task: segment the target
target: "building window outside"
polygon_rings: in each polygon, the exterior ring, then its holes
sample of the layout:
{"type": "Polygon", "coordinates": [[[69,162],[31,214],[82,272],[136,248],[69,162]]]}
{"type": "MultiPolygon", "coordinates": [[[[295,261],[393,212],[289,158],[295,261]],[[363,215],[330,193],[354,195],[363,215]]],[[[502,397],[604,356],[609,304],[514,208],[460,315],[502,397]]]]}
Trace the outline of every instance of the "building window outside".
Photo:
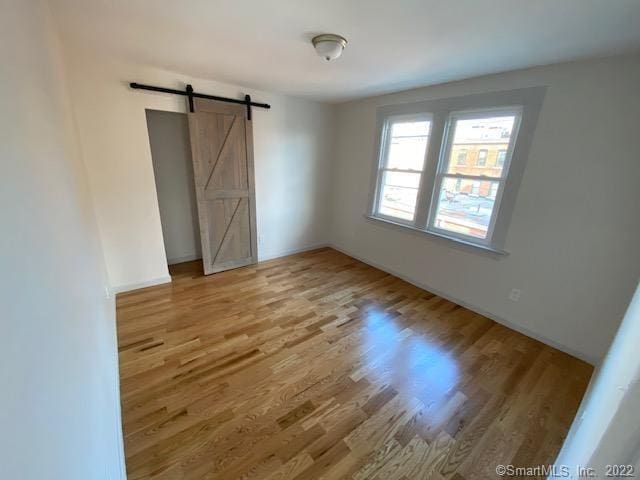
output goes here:
{"type": "Polygon", "coordinates": [[[501,167],[503,166],[505,161],[506,155],[506,150],[504,149],[502,149],[497,152],[496,166],[501,167]]]}
{"type": "Polygon", "coordinates": [[[486,149],[482,149],[478,151],[478,156],[477,165],[480,166],[486,166],[486,164],[488,152],[486,149]]]}

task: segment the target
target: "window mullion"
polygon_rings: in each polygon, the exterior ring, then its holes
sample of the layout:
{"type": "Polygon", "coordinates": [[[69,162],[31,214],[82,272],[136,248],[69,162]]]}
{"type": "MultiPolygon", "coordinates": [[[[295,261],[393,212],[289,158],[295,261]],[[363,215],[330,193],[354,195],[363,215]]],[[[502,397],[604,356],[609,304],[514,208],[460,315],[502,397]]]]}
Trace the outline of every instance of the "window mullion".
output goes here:
{"type": "Polygon", "coordinates": [[[435,213],[438,207],[439,198],[439,194],[444,176],[442,173],[438,173],[435,178],[433,187],[431,200],[429,203],[429,209],[425,229],[429,230],[432,226],[432,219],[435,217],[435,213]]]}
{"type": "Polygon", "coordinates": [[[440,112],[435,112],[432,117],[431,134],[429,138],[423,170],[418,192],[416,207],[416,212],[414,226],[420,229],[426,229],[429,212],[429,208],[433,194],[435,180],[442,143],[442,136],[447,115],[440,112]]]}

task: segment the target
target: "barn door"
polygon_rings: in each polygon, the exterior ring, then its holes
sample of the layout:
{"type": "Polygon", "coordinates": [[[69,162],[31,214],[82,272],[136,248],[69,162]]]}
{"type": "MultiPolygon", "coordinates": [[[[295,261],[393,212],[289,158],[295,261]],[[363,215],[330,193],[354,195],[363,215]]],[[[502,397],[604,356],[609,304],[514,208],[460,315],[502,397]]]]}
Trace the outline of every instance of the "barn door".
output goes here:
{"type": "Polygon", "coordinates": [[[239,105],[197,98],[194,101],[194,113],[188,114],[190,135],[204,268],[204,273],[209,274],[257,262],[253,153],[252,124],[246,118],[246,107],[239,105]]]}

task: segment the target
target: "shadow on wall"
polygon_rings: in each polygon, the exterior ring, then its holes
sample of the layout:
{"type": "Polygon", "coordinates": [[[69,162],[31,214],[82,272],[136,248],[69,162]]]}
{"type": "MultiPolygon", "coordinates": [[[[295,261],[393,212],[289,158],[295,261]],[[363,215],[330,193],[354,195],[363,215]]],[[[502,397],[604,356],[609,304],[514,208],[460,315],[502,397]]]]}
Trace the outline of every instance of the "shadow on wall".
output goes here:
{"type": "Polygon", "coordinates": [[[166,256],[169,265],[202,258],[197,206],[194,184],[194,176],[189,139],[187,114],[146,109],[146,116],[161,223],[166,256]]]}

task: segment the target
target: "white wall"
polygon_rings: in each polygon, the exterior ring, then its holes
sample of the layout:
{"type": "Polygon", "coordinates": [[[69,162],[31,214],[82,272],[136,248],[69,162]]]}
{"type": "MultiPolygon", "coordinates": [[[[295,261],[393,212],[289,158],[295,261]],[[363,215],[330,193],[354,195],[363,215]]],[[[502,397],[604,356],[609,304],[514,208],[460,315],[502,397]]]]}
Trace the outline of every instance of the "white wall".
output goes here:
{"type": "Polygon", "coordinates": [[[333,170],[333,241],[337,247],[512,326],[594,363],[601,359],[616,330],[640,273],[640,222],[638,192],[640,173],[637,138],[640,121],[640,56],[628,56],[517,71],[367,99],[341,105],[338,111],[336,149],[333,170]],[[365,219],[375,143],[376,107],[384,105],[541,85],[549,86],[540,117],[510,225],[505,248],[511,254],[498,258],[441,240],[387,226],[365,219]],[[512,287],[523,290],[518,303],[507,300],[512,287]]]}
{"type": "Polygon", "coordinates": [[[129,81],[179,88],[190,82],[197,91],[238,98],[248,92],[257,101],[271,103],[272,110],[254,109],[253,122],[259,259],[265,259],[328,242],[329,181],[331,157],[332,108],[326,105],[283,95],[266,93],[206,80],[198,79],[106,57],[96,52],[86,52],[76,45],[66,44],[66,50],[83,153],[88,172],[111,285],[116,291],[168,280],[168,275],[144,109],[185,112],[185,101],[183,97],[129,89],[129,81]]]}
{"type": "Polygon", "coordinates": [[[78,155],[56,38],[52,30],[47,5],[37,0],[22,1],[1,0],[0,85],[0,220],[2,227],[0,238],[0,302],[2,306],[0,362],[0,476],[4,479],[37,480],[50,479],[83,480],[124,478],[122,458],[114,304],[105,294],[106,276],[84,169],[78,155]]]}
{"type": "Polygon", "coordinates": [[[147,110],[146,114],[155,181],[166,256],[169,265],[202,258],[200,234],[190,146],[188,123],[186,114],[171,112],[147,110]]]}
{"type": "Polygon", "coordinates": [[[640,408],[640,357],[637,352],[637,344],[640,337],[640,285],[639,285],[625,315],[622,323],[603,362],[586,393],[564,445],[555,464],[569,466],[574,478],[578,478],[573,465],[589,466],[594,469],[598,478],[606,478],[606,465],[636,465],[640,457],[640,424],[637,419],[640,408]]]}

